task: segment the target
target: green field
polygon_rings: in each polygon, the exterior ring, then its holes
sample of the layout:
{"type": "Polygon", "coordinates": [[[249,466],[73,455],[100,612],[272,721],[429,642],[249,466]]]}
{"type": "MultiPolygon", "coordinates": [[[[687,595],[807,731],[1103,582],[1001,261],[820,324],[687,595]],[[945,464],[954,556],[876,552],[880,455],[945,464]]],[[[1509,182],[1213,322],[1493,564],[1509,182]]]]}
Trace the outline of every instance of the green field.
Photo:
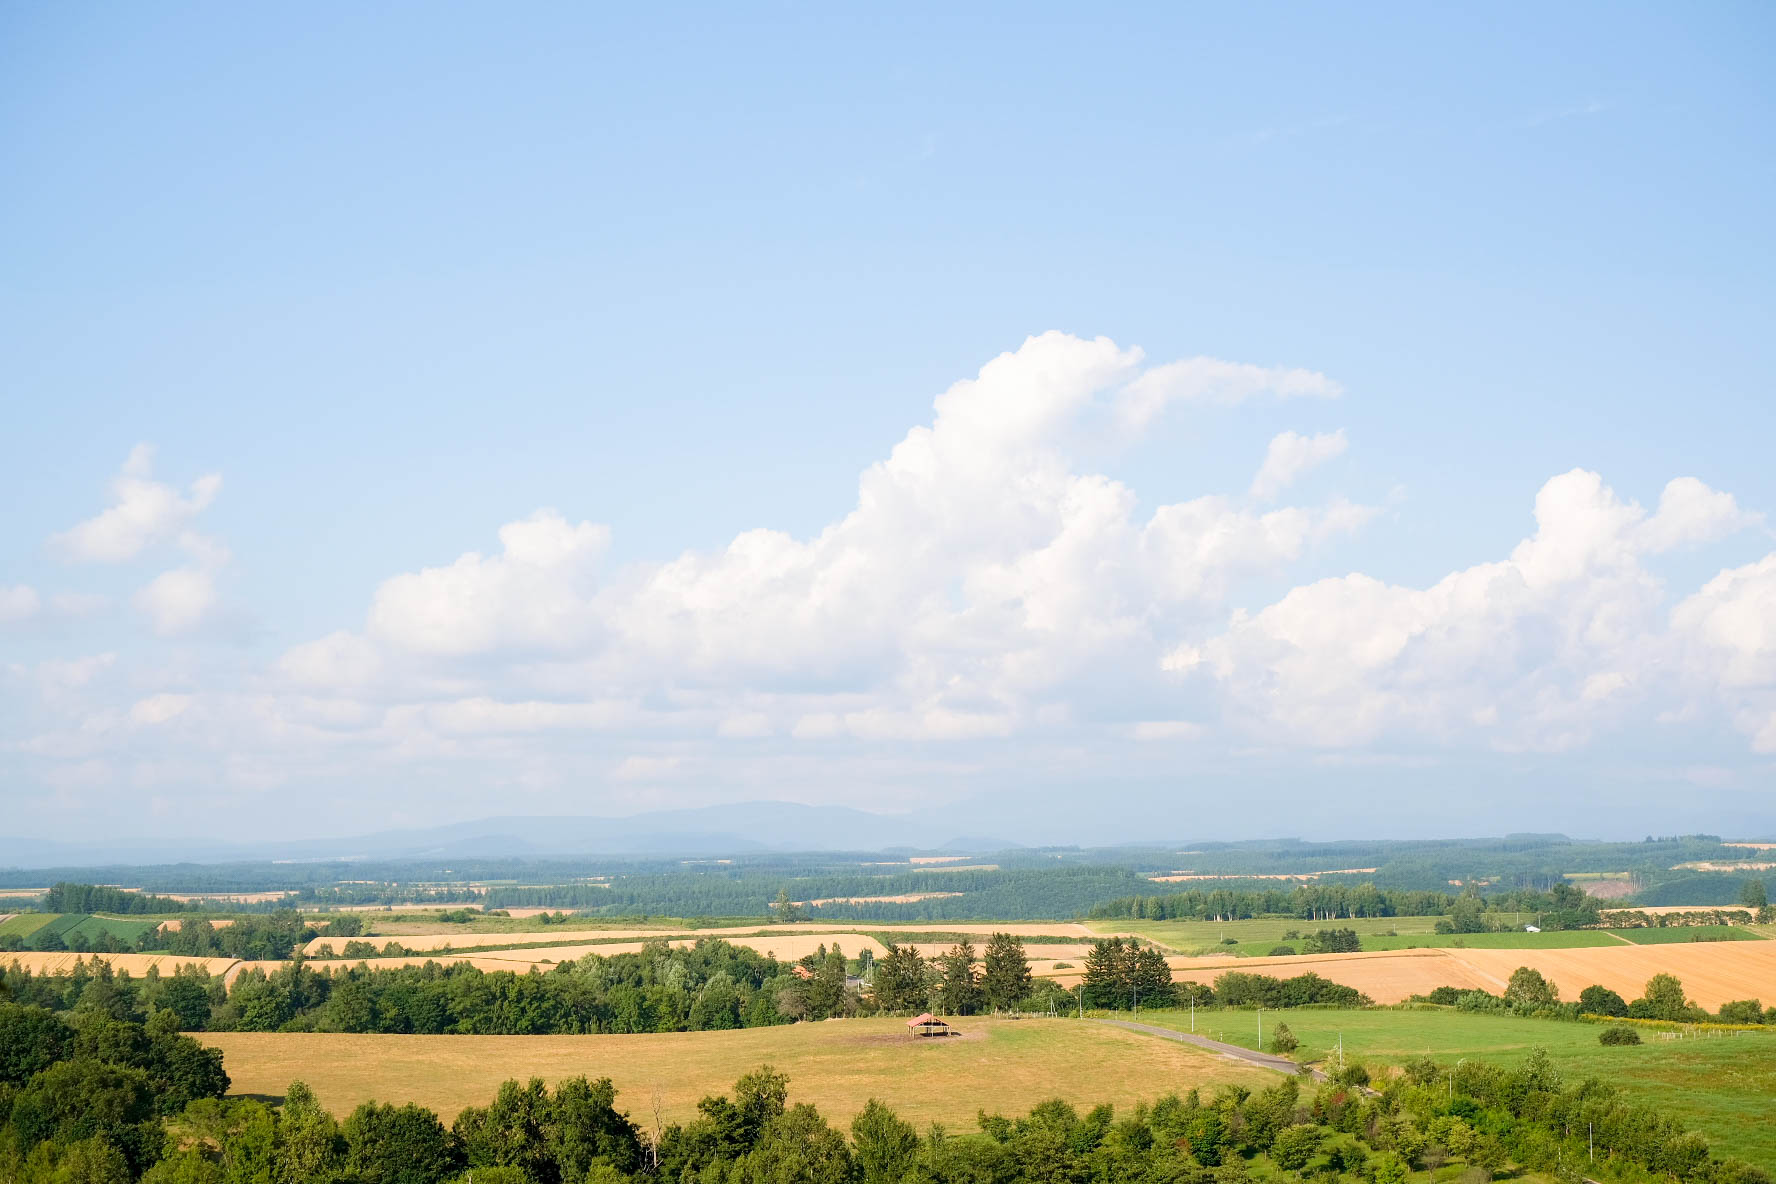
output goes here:
{"type": "Polygon", "coordinates": [[[71,949],[77,941],[93,942],[103,934],[109,934],[120,942],[133,946],[141,935],[159,928],[159,920],[125,919],[79,914],[32,913],[19,915],[0,925],[0,936],[16,936],[22,938],[27,948],[40,948],[46,937],[55,936],[71,949]]]}
{"type": "Polygon", "coordinates": [[[47,913],[21,913],[0,924],[0,936],[29,937],[45,925],[57,919],[60,915],[47,913]]]}
{"type": "Polygon", "coordinates": [[[1303,938],[1317,930],[1350,928],[1359,934],[1363,951],[1423,948],[1546,949],[1598,947],[1620,944],[1657,944],[1709,940],[1754,940],[1768,936],[1753,926],[1714,926],[1525,932],[1520,926],[1534,923],[1534,914],[1503,914],[1494,919],[1518,925],[1515,929],[1482,933],[1440,934],[1435,931],[1436,922],[1447,919],[1437,916],[1348,919],[1314,922],[1292,918],[1270,917],[1227,922],[1133,920],[1091,922],[1091,927],[1100,932],[1134,932],[1179,954],[1253,957],[1266,956],[1278,945],[1288,945],[1301,954],[1303,938]]]}
{"type": "MultiPolygon", "coordinates": [[[[1435,932],[1436,923],[1448,919],[1440,916],[1418,916],[1307,921],[1285,917],[1266,917],[1224,922],[1121,919],[1089,922],[1090,928],[1103,933],[1136,933],[1179,954],[1222,954],[1232,956],[1263,956],[1280,943],[1294,946],[1299,953],[1302,938],[1320,929],[1352,929],[1362,937],[1364,949],[1405,949],[1414,944],[1444,946],[1459,938],[1534,938],[1559,936],[1528,934],[1518,931],[1495,934],[1465,935],[1440,935],[1435,932]],[[1285,938],[1290,931],[1300,936],[1285,938]]],[[[1519,925],[1534,921],[1534,915],[1499,914],[1498,918],[1519,925]]],[[[1504,948],[1528,948],[1519,943],[1507,943],[1504,948]]],[[[1567,941],[1567,945],[1588,943],[1567,941]]]]}
{"type": "Polygon", "coordinates": [[[1673,944],[1704,940],[1759,940],[1767,938],[1764,933],[1751,931],[1750,926],[1714,926],[1670,927],[1653,927],[1607,930],[1635,944],[1673,944]]]}
{"type": "Polygon", "coordinates": [[[161,922],[157,920],[126,919],[93,915],[83,917],[73,926],[61,934],[63,941],[72,946],[77,939],[84,939],[89,942],[106,933],[118,940],[132,945],[144,934],[157,930],[161,922]]]}
{"type": "MultiPolygon", "coordinates": [[[[1267,1034],[1278,1020],[1287,1024],[1301,1043],[1296,1059],[1318,1062],[1342,1039],[1346,1057],[1397,1065],[1427,1055],[1446,1066],[1465,1056],[1507,1065],[1518,1062],[1536,1047],[1546,1048],[1569,1082],[1589,1076],[1602,1078],[1663,1109],[1705,1134],[1715,1149],[1770,1169],[1776,1168],[1776,1129],[1766,1121],[1771,1099],[1776,1096],[1776,1032],[1666,1040],[1657,1031],[1644,1032],[1641,1046],[1608,1047],[1598,1044],[1599,1025],[1427,1009],[1308,1010],[1263,1013],[1267,1034]]],[[[1214,1011],[1196,1013],[1196,1032],[1247,1047],[1258,1047],[1257,1016],[1253,1011],[1214,1011]]],[[[1188,1030],[1188,1013],[1142,1011],[1141,1021],[1188,1030]]]]}

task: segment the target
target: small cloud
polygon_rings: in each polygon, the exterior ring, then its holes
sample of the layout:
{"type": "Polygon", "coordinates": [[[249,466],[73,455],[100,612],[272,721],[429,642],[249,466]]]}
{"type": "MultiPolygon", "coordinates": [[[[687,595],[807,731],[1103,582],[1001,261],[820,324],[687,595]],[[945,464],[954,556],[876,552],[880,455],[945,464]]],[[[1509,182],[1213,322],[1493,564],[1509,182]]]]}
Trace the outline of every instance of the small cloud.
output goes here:
{"type": "Polygon", "coordinates": [[[134,448],[112,483],[114,503],[96,516],[50,538],[50,546],[67,559],[82,562],[117,563],[135,558],[151,545],[178,534],[190,520],[210,505],[219,491],[222,477],[213,473],[197,479],[183,496],[172,486],[152,479],[153,447],[141,443],[134,448]]]}
{"type": "Polygon", "coordinates": [[[217,599],[213,573],[195,568],[176,568],[163,573],[138,591],[133,600],[135,607],[147,617],[154,632],[161,636],[174,636],[191,632],[204,622],[214,607],[217,599]]]}
{"type": "Polygon", "coordinates": [[[133,704],[129,713],[130,722],[138,725],[153,726],[165,723],[183,714],[191,706],[191,697],[183,694],[163,693],[147,697],[133,704]]]}
{"type": "Polygon", "coordinates": [[[1275,497],[1307,471],[1346,452],[1348,444],[1343,429],[1330,433],[1307,436],[1288,431],[1279,434],[1270,441],[1264,461],[1251,486],[1251,492],[1254,497],[1267,500],[1275,497]]]}

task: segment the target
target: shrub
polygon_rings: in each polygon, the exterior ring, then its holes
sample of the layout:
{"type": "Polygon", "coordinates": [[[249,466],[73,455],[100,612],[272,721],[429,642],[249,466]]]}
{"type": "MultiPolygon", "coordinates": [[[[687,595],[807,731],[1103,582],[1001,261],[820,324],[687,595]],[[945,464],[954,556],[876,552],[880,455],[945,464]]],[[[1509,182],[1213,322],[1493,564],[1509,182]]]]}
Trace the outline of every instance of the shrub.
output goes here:
{"type": "Polygon", "coordinates": [[[1292,947],[1286,944],[1276,946],[1269,950],[1268,956],[1289,956],[1294,955],[1298,952],[1292,947]]]}
{"type": "Polygon", "coordinates": [[[1639,1033],[1632,1026],[1621,1024],[1615,1024],[1605,1028],[1599,1035],[1599,1042],[1603,1045],[1638,1045],[1642,1043],[1639,1033]]]}
{"type": "Polygon", "coordinates": [[[1370,1074],[1366,1067],[1359,1062],[1351,1062],[1334,1075],[1334,1080],[1340,1084],[1355,1086],[1366,1086],[1370,1084],[1371,1078],[1370,1074]]]}
{"type": "Polygon", "coordinates": [[[1271,1051],[1280,1054],[1292,1052],[1299,1048],[1299,1041],[1285,1023],[1277,1023],[1274,1029],[1270,1043],[1271,1051]]]}

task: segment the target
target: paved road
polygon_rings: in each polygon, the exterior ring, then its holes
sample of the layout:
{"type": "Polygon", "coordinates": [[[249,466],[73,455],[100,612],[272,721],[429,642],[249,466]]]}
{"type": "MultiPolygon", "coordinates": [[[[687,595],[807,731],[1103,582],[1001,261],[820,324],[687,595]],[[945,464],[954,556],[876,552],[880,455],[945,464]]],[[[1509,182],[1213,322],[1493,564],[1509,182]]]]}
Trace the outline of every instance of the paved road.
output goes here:
{"type": "MultiPolygon", "coordinates": [[[[1097,1019],[1092,1021],[1194,1045],[1260,1067],[1292,1075],[1298,1074],[1303,1066],[1284,1057],[1256,1051],[1194,1034],[1137,1022],[1107,1019],[1097,1019]]],[[[1310,1070],[1312,1078],[1321,1082],[1327,1079],[1324,1073],[1317,1070],[1310,1070]]]]}

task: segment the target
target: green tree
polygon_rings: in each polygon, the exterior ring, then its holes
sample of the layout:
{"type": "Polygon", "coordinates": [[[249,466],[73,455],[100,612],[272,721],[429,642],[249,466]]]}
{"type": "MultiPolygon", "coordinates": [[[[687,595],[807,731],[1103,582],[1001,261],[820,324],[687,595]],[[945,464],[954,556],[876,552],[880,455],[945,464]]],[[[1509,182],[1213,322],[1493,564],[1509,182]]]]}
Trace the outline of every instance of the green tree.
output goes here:
{"type": "Polygon", "coordinates": [[[898,946],[889,941],[884,956],[877,962],[875,975],[874,992],[877,1004],[882,1010],[891,1012],[920,1010],[925,1004],[925,970],[923,958],[912,945],[898,946]]]}
{"type": "Polygon", "coordinates": [[[558,1167],[548,1145],[548,1133],[554,1122],[553,1106],[544,1082],[538,1077],[521,1086],[516,1080],[507,1080],[500,1087],[492,1104],[486,1108],[470,1107],[458,1114],[451,1131],[470,1167],[505,1166],[520,1168],[536,1184],[558,1184],[558,1167]]]}
{"type": "Polygon", "coordinates": [[[366,1101],[349,1116],[341,1129],[346,1143],[346,1169],[364,1184],[436,1184],[454,1174],[457,1164],[449,1135],[433,1112],[415,1105],[396,1106],[366,1101]]]}
{"type": "Polygon", "coordinates": [[[1316,1152],[1324,1133],[1319,1127],[1308,1125],[1289,1126],[1279,1132],[1270,1149],[1270,1155],[1279,1167],[1292,1171],[1299,1171],[1307,1165],[1316,1152]]]}
{"type": "Polygon", "coordinates": [[[103,1135],[97,1135],[69,1146],[56,1169],[52,1184],[129,1184],[132,1178],[128,1159],[120,1149],[103,1135]]]}
{"type": "Polygon", "coordinates": [[[1757,878],[1749,878],[1742,885],[1739,897],[1739,902],[1746,907],[1759,910],[1768,907],[1769,901],[1767,889],[1764,880],[1757,878]]]}
{"type": "Polygon", "coordinates": [[[739,1117],[744,1141],[748,1144],[754,1143],[770,1121],[784,1114],[788,1090],[788,1077],[768,1063],[738,1079],[734,1088],[734,1107],[739,1117]]]}
{"type": "Polygon", "coordinates": [[[100,1135],[123,1154],[133,1175],[139,1174],[159,1158],[164,1144],[152,1081],[142,1069],[90,1060],[61,1060],[37,1073],[12,1101],[10,1122],[24,1149],[48,1141],[63,1149],[100,1135]]]}
{"type": "Polygon", "coordinates": [[[279,1123],[279,1143],[275,1176],[279,1184],[309,1184],[330,1179],[336,1174],[344,1155],[344,1141],[332,1116],[320,1106],[311,1089],[302,1081],[294,1081],[287,1089],[279,1123]]]}
{"type": "Polygon", "coordinates": [[[559,1082],[554,1095],[552,1121],[547,1131],[550,1155],[559,1166],[563,1181],[578,1184],[600,1161],[623,1173],[634,1173],[642,1164],[642,1146],[639,1131],[615,1106],[616,1092],[609,1077],[590,1081],[581,1076],[559,1082]]]}
{"type": "Polygon", "coordinates": [[[1636,1003],[1643,1003],[1649,1018],[1668,1020],[1681,1020],[1691,1009],[1680,980],[1669,974],[1661,973],[1655,975],[1647,982],[1642,999],[1636,1003]]]}
{"type": "Polygon", "coordinates": [[[1097,940],[1086,956],[1084,972],[1084,993],[1087,1006],[1117,1008],[1130,1005],[1133,997],[1133,963],[1135,948],[1125,944],[1121,937],[1097,940]]]}
{"type": "Polygon", "coordinates": [[[1533,1010],[1558,1004],[1558,994],[1554,986],[1535,969],[1525,966],[1513,971],[1508,982],[1504,997],[1507,1002],[1523,1010],[1533,1010]]]}
{"type": "Polygon", "coordinates": [[[892,1109],[872,1097],[852,1121],[851,1130],[855,1159],[864,1184],[899,1184],[908,1174],[918,1153],[919,1139],[913,1127],[899,1118],[892,1109]]]}
{"type": "Polygon", "coordinates": [[[1004,933],[993,933],[984,950],[984,970],[981,982],[982,993],[987,1006],[994,1010],[1009,1010],[1030,993],[1032,978],[1023,942],[1020,938],[1004,933]]]}
{"type": "Polygon", "coordinates": [[[22,1085],[36,1073],[70,1054],[75,1040],[73,1028],[47,1008],[0,1002],[0,1084],[22,1085]]]}
{"type": "Polygon", "coordinates": [[[1622,1017],[1628,1015],[1628,1005],[1619,994],[1600,985],[1591,985],[1582,990],[1579,997],[1579,1005],[1581,1013],[1613,1017],[1622,1017]]]}
{"type": "Polygon", "coordinates": [[[751,1184],[817,1184],[829,1181],[847,1181],[854,1175],[851,1152],[842,1135],[831,1128],[813,1105],[802,1103],[770,1120],[747,1159],[745,1179],[751,1184]]]}
{"type": "Polygon", "coordinates": [[[769,911],[775,920],[784,923],[798,922],[804,919],[802,907],[790,897],[787,887],[782,887],[779,891],[769,911]]]}
{"type": "Polygon", "coordinates": [[[1131,942],[1126,962],[1133,1003],[1151,1007],[1170,1007],[1175,1001],[1170,968],[1162,954],[1152,946],[1135,948],[1131,942]]]}
{"type": "Polygon", "coordinates": [[[941,983],[940,997],[943,1009],[948,1013],[962,1015],[970,1014],[979,1007],[981,992],[975,967],[975,951],[971,941],[965,938],[943,955],[940,961],[941,983]]]}

